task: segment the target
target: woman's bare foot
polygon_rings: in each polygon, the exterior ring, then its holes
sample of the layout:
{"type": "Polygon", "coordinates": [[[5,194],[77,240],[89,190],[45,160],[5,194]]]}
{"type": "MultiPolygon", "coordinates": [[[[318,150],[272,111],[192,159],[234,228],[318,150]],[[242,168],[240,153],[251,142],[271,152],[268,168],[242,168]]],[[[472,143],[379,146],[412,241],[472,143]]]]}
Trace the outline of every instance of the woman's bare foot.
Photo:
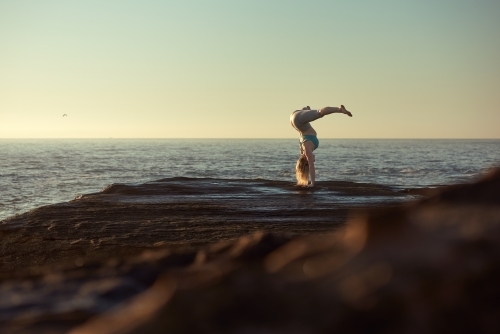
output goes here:
{"type": "Polygon", "coordinates": [[[341,105],[340,109],[342,113],[346,114],[347,115],[350,117],[352,117],[352,113],[345,109],[344,105],[341,105]]]}

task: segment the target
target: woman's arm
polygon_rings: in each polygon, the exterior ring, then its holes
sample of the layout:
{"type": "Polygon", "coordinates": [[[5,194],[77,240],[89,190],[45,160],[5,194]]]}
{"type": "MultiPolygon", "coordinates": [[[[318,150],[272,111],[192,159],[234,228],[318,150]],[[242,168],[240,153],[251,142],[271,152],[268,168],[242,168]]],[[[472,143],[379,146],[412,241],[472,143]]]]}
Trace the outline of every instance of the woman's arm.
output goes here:
{"type": "Polygon", "coordinates": [[[303,144],[305,152],[305,155],[308,161],[309,168],[310,182],[309,187],[313,187],[315,184],[315,164],[314,166],[315,157],[313,153],[312,153],[314,145],[311,141],[307,141],[303,144]]]}

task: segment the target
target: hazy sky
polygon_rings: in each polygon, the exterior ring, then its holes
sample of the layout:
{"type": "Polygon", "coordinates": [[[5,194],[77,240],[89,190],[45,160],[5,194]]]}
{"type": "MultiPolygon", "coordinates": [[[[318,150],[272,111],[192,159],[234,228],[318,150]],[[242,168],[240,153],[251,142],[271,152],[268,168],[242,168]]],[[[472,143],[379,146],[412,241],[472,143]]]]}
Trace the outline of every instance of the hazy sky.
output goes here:
{"type": "Polygon", "coordinates": [[[316,108],[344,104],[355,116],[331,115],[313,123],[320,138],[500,138],[500,1],[427,0],[411,1],[256,0],[240,1],[181,0],[99,1],[0,0],[0,138],[77,138],[110,137],[150,138],[201,137],[281,138],[298,137],[289,123],[289,113],[306,105],[316,108]]]}

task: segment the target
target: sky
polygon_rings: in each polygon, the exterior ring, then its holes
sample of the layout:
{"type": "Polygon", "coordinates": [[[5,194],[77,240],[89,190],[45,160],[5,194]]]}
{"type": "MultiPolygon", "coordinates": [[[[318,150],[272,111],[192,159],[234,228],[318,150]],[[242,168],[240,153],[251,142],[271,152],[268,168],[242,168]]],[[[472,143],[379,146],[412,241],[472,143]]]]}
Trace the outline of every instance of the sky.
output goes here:
{"type": "Polygon", "coordinates": [[[295,138],[298,134],[289,124],[290,113],[307,105],[314,109],[343,104],[353,113],[353,119],[341,114],[330,115],[312,123],[320,138],[500,138],[500,0],[460,0],[381,1],[365,0],[336,1],[330,0],[283,1],[273,0],[228,0],[54,1],[0,0],[0,138],[295,138]]]}

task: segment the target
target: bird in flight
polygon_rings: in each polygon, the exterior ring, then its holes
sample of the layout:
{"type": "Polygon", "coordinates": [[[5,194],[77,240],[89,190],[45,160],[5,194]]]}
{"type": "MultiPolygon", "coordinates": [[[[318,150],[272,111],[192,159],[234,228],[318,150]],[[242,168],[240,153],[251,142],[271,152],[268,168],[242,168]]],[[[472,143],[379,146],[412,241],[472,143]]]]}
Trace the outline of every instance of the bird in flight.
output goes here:
{"type": "Polygon", "coordinates": [[[63,117],[67,116],[67,114],[63,114],[63,117]]]}

